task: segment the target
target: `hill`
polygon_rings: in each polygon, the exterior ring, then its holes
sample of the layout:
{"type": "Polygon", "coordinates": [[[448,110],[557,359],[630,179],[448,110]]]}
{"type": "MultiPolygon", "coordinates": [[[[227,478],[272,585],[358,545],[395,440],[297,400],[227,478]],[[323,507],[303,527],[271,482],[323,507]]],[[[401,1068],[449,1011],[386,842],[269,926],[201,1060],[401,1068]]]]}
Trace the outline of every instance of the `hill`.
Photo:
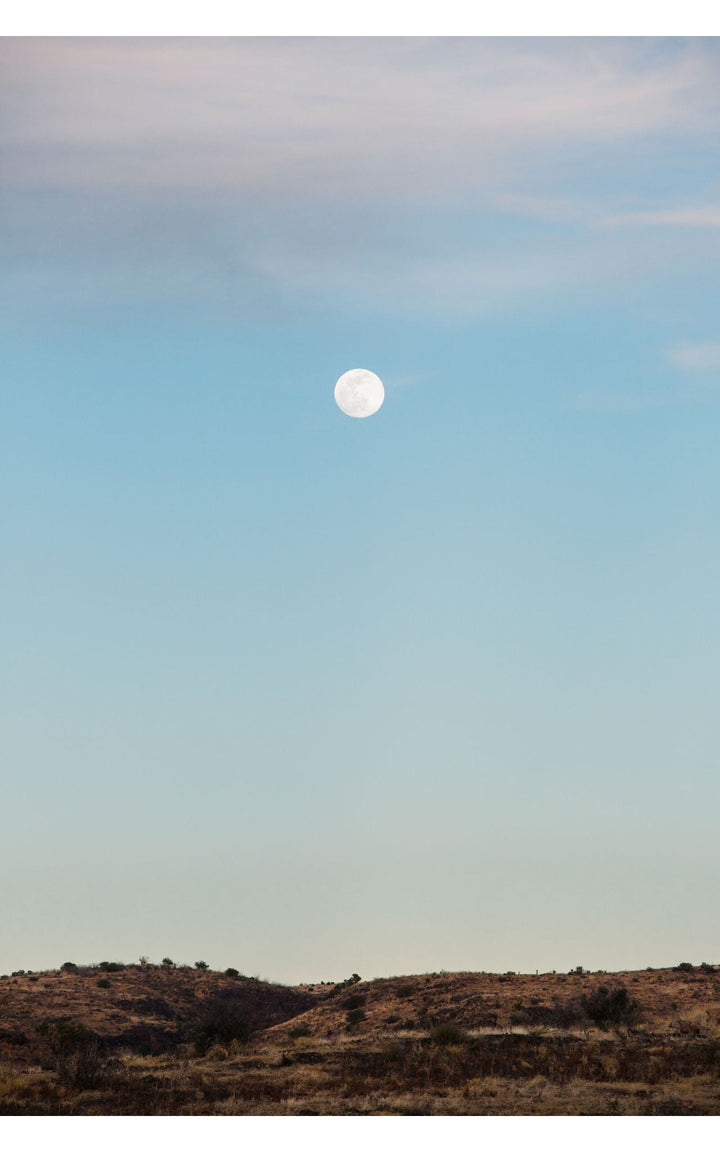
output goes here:
{"type": "Polygon", "coordinates": [[[288,987],[234,973],[163,965],[106,963],[96,966],[67,965],[61,970],[0,977],[0,1112],[7,1114],[271,1113],[368,1114],[584,1114],[720,1114],[720,969],[710,964],[633,972],[508,973],[446,972],[361,981],[355,974],[343,983],[288,987]]]}

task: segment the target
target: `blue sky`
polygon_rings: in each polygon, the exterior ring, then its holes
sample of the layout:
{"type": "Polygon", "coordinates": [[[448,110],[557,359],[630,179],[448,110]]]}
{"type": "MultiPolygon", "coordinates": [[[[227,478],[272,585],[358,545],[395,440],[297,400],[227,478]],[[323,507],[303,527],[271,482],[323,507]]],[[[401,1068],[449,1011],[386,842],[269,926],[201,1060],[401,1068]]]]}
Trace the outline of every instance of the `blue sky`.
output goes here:
{"type": "Polygon", "coordinates": [[[3,486],[2,715],[4,795],[2,969],[164,954],[290,981],[446,969],[614,968],[718,959],[717,929],[708,913],[716,889],[718,568],[720,328],[717,317],[720,222],[717,40],[5,40],[3,44],[0,470],[3,486]],[[332,402],[338,375],[365,366],[384,379],[387,400],[375,418],[351,421],[332,402]]]}

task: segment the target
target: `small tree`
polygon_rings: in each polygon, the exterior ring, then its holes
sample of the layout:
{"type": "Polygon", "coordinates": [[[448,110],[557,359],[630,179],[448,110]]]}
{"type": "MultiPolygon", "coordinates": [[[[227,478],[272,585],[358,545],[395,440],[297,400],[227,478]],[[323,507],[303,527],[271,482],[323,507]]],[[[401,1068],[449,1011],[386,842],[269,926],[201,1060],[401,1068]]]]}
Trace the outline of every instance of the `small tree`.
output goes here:
{"type": "Polygon", "coordinates": [[[602,1029],[623,1025],[630,1026],[638,1021],[642,1014],[642,1007],[639,1002],[631,998],[626,988],[622,986],[612,989],[602,986],[592,993],[582,998],[581,1006],[585,1016],[602,1029]]]}
{"type": "Polygon", "coordinates": [[[102,1080],[103,1064],[100,1056],[98,1036],[83,1024],[74,1023],[64,1018],[46,1021],[39,1028],[50,1049],[55,1069],[61,1082],[69,1084],[77,1089],[85,1089],[94,1087],[102,1080]]]}
{"type": "Polygon", "coordinates": [[[174,961],[170,957],[166,957],[162,959],[162,966],[168,969],[174,969],[176,966],[174,961]]]}
{"type": "Polygon", "coordinates": [[[214,996],[204,1002],[200,1014],[186,1025],[184,1030],[185,1038],[193,1044],[196,1055],[203,1056],[216,1044],[227,1044],[235,1040],[242,1042],[248,1039],[251,1030],[249,1020],[242,1006],[221,996],[214,996]]]}
{"type": "Polygon", "coordinates": [[[195,969],[202,971],[206,971],[209,969],[209,965],[204,961],[200,960],[195,962],[195,969]]]}

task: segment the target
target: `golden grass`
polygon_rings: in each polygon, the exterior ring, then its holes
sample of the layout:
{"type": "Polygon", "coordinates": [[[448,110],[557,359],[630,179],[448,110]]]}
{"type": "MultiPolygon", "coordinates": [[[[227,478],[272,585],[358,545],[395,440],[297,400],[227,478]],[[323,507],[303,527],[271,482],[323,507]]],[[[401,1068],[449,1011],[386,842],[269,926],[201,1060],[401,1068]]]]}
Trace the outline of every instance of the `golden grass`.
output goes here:
{"type": "Polygon", "coordinates": [[[710,968],[622,973],[512,975],[445,973],[377,980],[350,986],[294,989],[191,970],[162,970],[143,965],[107,975],[92,969],[0,979],[0,1114],[306,1115],[720,1115],[720,973],[710,968]],[[256,1032],[251,1041],[216,1041],[201,1058],[183,1038],[181,1024],[209,998],[230,991],[270,1019],[286,1016],[256,1032]],[[92,1028],[100,1038],[100,1071],[91,1088],[79,1089],[54,1059],[39,1030],[41,1022],[63,1016],[92,1028]],[[603,1031],[586,1020],[564,1027],[557,1023],[585,995],[601,986],[624,986],[643,1005],[643,1018],[635,1027],[603,1031]],[[350,1013],[363,1013],[352,1023],[350,1013]]]}

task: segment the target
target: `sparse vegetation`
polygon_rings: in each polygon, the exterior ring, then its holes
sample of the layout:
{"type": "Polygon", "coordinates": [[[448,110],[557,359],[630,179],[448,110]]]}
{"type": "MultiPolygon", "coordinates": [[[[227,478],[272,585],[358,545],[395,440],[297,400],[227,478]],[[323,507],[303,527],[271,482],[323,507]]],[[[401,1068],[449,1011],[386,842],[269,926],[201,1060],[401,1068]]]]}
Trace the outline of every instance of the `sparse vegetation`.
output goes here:
{"type": "Polygon", "coordinates": [[[720,970],[708,963],[691,971],[671,969],[609,975],[586,972],[581,984],[570,975],[539,974],[442,973],[365,982],[362,989],[343,983],[292,989],[251,978],[183,966],[123,965],[112,974],[87,965],[57,973],[26,973],[3,981],[0,1029],[0,1113],[12,1114],[534,1114],[704,1115],[720,1113],[720,970]]]}
{"type": "Polygon", "coordinates": [[[200,960],[195,962],[195,969],[202,971],[209,971],[209,966],[204,960],[200,960]]]}

